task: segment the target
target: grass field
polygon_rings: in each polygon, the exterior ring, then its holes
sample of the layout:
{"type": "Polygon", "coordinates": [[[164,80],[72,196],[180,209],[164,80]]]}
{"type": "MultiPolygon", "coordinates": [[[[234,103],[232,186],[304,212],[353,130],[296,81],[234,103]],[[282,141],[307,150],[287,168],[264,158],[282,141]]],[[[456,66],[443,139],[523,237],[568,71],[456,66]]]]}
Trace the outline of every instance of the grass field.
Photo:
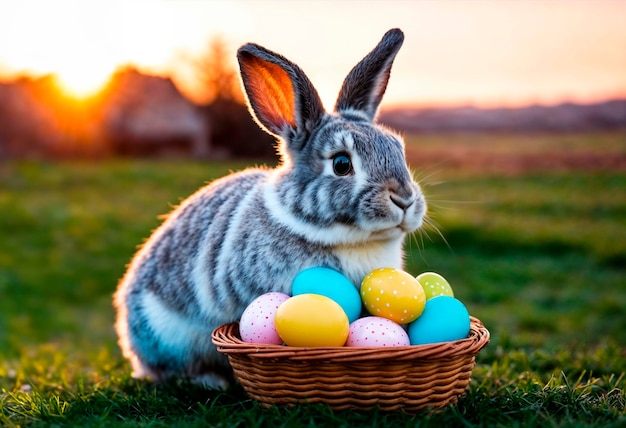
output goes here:
{"type": "Polygon", "coordinates": [[[185,161],[107,161],[99,163],[18,162],[0,165],[0,425],[13,426],[373,426],[402,427],[427,426],[626,426],[626,170],[620,163],[626,155],[626,136],[604,135],[536,137],[496,136],[408,137],[408,155],[430,201],[430,217],[440,230],[427,229],[407,242],[407,270],[415,274],[432,269],[447,276],[461,301],[491,330],[492,342],[478,357],[469,391],[456,407],[415,416],[376,412],[334,412],[321,405],[262,410],[238,388],[224,393],[209,392],[186,384],[151,385],[129,378],[130,366],[121,357],[114,334],[111,295],[137,246],[160,223],[159,217],[208,180],[245,167],[243,163],[204,163],[185,161]]]}

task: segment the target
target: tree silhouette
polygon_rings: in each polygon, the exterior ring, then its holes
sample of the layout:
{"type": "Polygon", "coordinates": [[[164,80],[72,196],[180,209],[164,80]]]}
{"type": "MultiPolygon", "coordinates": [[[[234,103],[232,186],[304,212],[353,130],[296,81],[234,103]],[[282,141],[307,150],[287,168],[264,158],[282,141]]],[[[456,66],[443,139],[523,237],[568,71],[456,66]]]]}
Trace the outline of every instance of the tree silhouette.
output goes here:
{"type": "Polygon", "coordinates": [[[205,96],[208,105],[218,100],[229,100],[244,104],[244,99],[238,73],[233,64],[234,53],[229,49],[225,39],[221,36],[216,36],[208,42],[206,50],[200,57],[191,59],[194,72],[205,96]]]}
{"type": "Polygon", "coordinates": [[[207,102],[203,107],[210,129],[211,148],[214,156],[227,157],[277,159],[277,155],[274,145],[274,138],[261,130],[252,118],[246,106],[238,71],[235,68],[232,60],[236,54],[231,51],[223,37],[217,36],[208,43],[205,53],[198,58],[190,60],[207,102]]]}

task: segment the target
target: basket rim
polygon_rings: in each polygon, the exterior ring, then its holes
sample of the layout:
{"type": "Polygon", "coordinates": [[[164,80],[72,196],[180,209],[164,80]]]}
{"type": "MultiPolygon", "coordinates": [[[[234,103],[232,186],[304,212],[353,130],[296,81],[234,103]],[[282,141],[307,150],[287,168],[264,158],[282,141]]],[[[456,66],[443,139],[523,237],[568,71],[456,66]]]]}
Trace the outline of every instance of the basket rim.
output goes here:
{"type": "Polygon", "coordinates": [[[470,332],[467,338],[455,341],[430,344],[393,347],[295,347],[279,345],[247,343],[241,340],[239,333],[239,322],[233,322],[219,326],[212,333],[212,341],[220,353],[233,356],[237,354],[256,359],[288,359],[294,361],[300,361],[323,360],[328,362],[333,361],[362,361],[387,359],[402,360],[451,358],[470,355],[474,356],[490,342],[490,334],[481,321],[475,317],[470,317],[470,332]]]}

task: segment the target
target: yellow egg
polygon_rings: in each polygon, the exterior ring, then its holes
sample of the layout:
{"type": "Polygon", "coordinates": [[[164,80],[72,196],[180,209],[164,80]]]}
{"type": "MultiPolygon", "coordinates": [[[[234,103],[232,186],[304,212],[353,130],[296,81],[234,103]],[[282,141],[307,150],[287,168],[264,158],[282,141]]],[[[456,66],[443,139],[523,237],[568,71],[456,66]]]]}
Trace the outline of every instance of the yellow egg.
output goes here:
{"type": "Polygon", "coordinates": [[[380,268],[369,273],[362,282],[360,290],[362,300],[367,311],[373,315],[386,318],[400,324],[410,323],[419,317],[423,312],[426,300],[424,290],[415,277],[401,270],[392,268],[380,268]]]}
{"type": "Polygon", "coordinates": [[[340,305],[328,297],[315,294],[302,294],[290,298],[281,304],[276,311],[274,320],[276,329],[279,335],[288,346],[302,347],[343,346],[347,339],[349,331],[349,323],[347,315],[340,305]]]}

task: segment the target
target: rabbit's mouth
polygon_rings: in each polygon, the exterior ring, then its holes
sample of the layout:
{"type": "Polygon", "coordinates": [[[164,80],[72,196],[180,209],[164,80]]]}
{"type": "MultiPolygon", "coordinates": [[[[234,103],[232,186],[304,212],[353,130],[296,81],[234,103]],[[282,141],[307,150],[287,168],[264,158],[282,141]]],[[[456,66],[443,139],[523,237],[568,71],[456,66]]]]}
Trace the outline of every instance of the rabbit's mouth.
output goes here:
{"type": "Polygon", "coordinates": [[[422,219],[421,215],[419,219],[416,223],[416,220],[405,215],[400,223],[394,226],[383,229],[376,230],[372,232],[370,236],[371,240],[391,240],[404,237],[406,234],[410,234],[416,230],[422,225],[422,219]]]}
{"type": "MultiPolygon", "coordinates": [[[[401,211],[397,210],[390,214],[389,223],[384,227],[380,227],[380,219],[375,222],[370,220],[370,228],[369,240],[391,240],[404,237],[406,235],[414,232],[422,226],[426,209],[426,205],[423,197],[419,197],[410,207],[401,211]]],[[[366,230],[369,227],[362,224],[366,230]]]]}
{"type": "Polygon", "coordinates": [[[370,236],[370,241],[385,241],[392,240],[404,237],[407,232],[399,225],[394,227],[376,231],[372,232],[370,236]]]}

